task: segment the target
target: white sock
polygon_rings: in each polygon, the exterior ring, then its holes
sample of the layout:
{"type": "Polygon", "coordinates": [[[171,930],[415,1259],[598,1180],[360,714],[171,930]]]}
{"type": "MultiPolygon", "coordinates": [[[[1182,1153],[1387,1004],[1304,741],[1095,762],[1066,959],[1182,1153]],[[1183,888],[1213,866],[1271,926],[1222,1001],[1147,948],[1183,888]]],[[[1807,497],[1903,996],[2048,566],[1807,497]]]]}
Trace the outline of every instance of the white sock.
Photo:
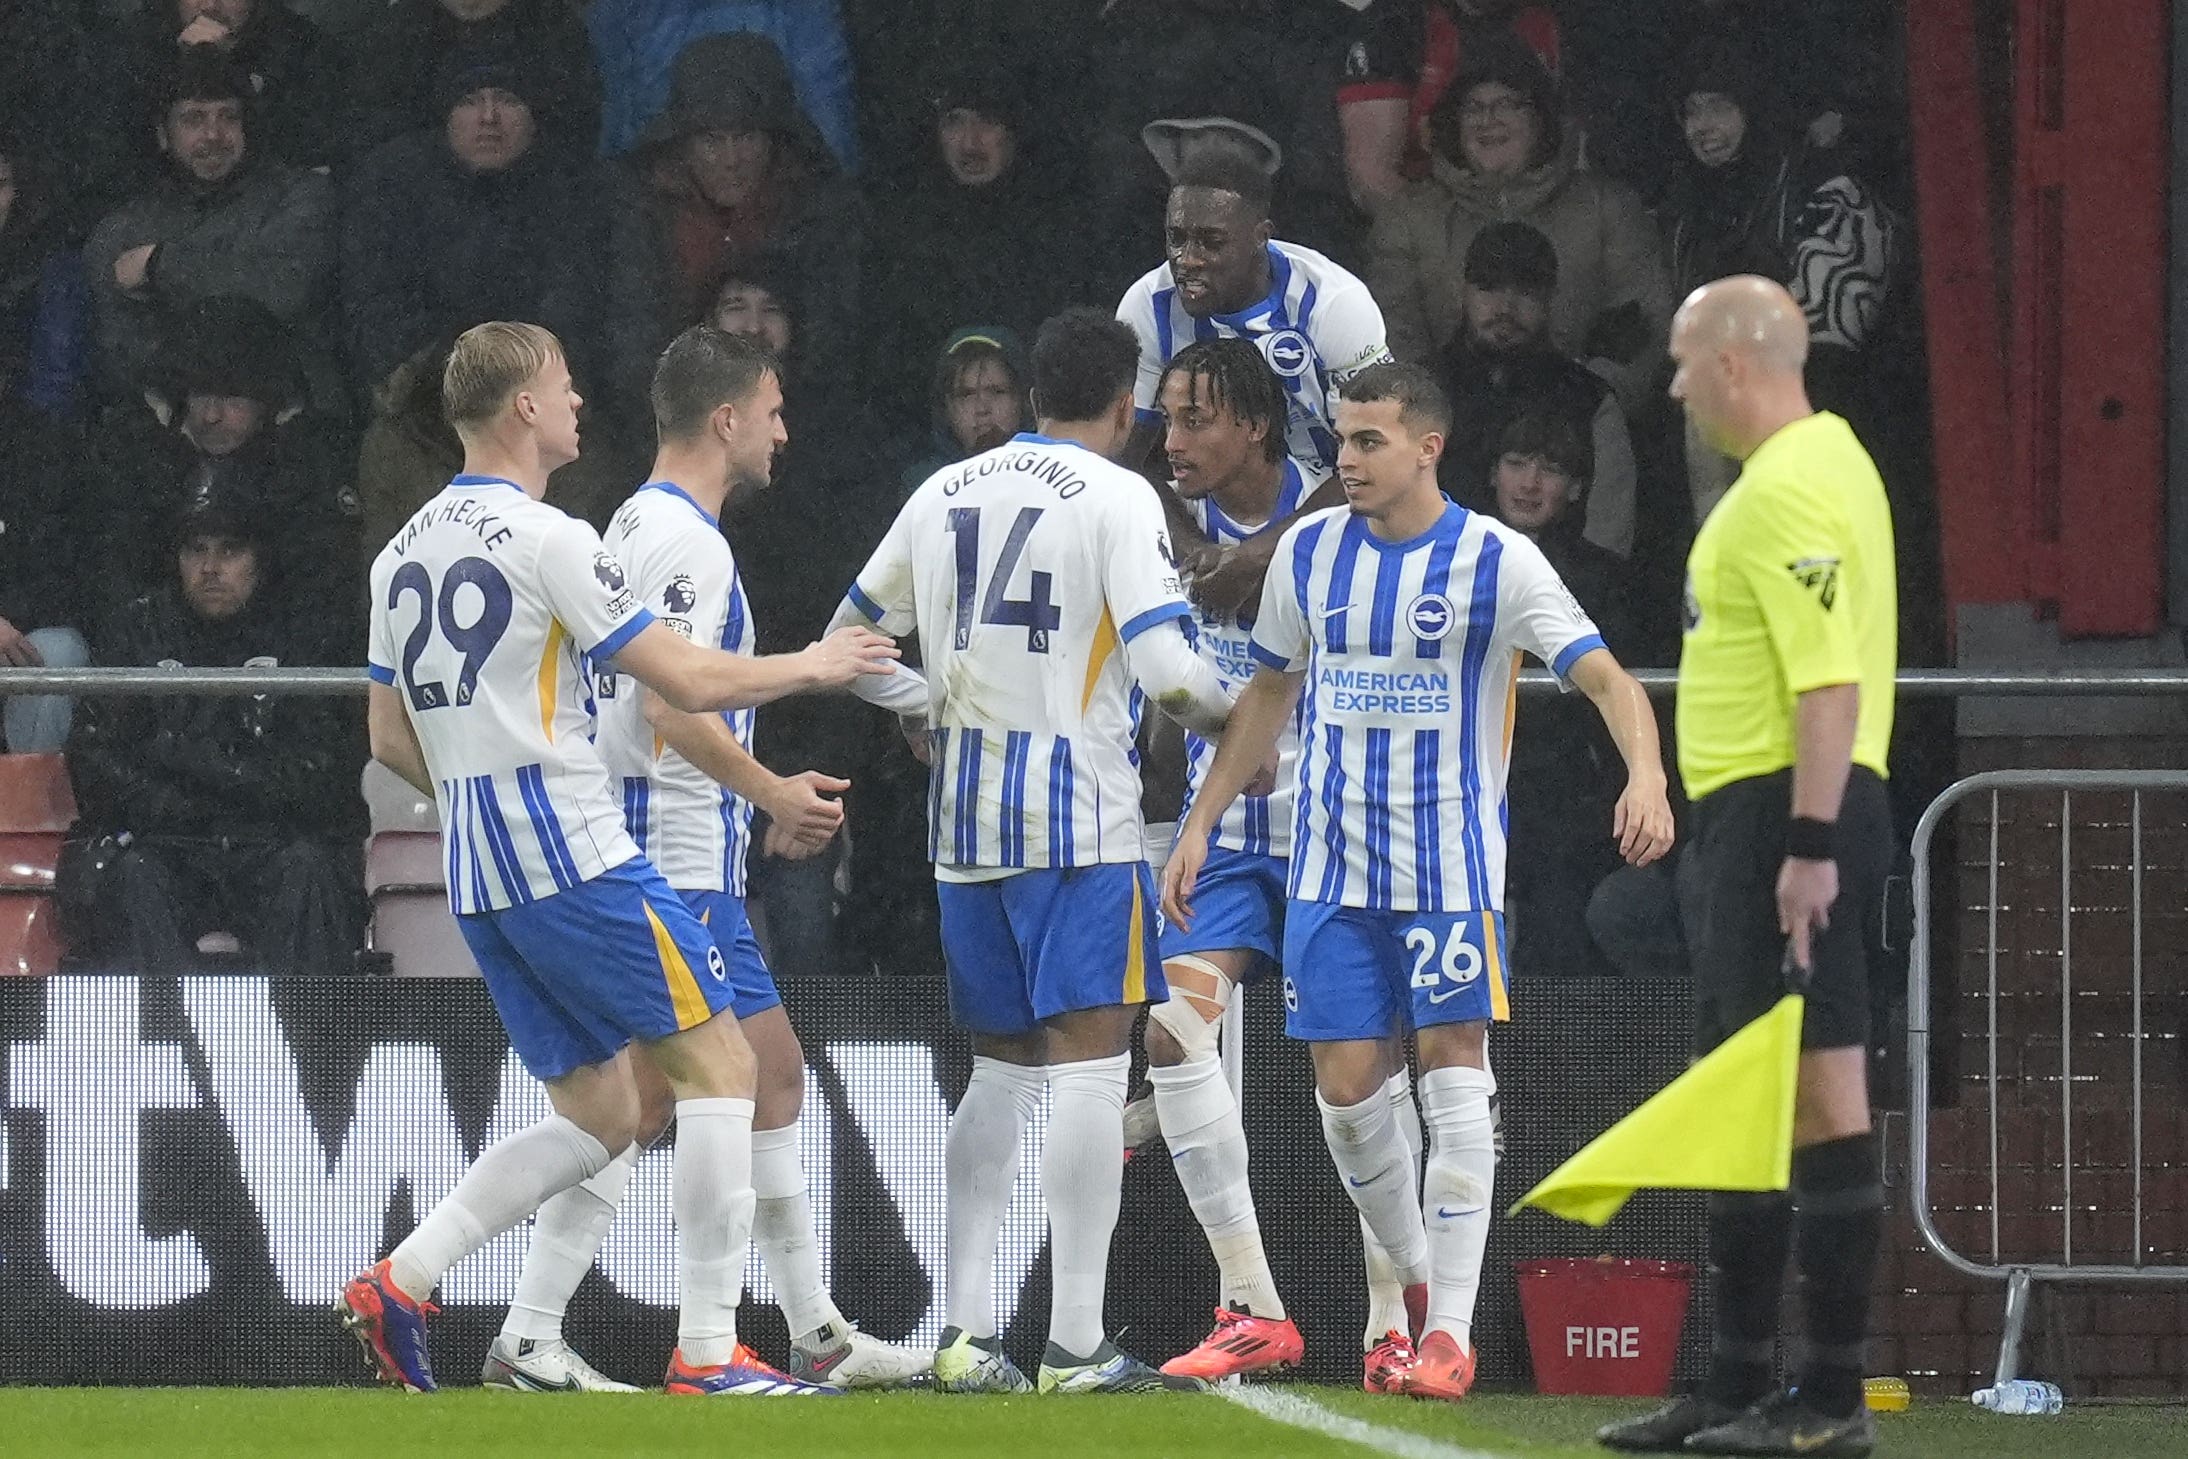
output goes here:
{"type": "Polygon", "coordinates": [[[1379,1089],[1366,1100],[1352,1106],[1333,1106],[1317,1094],[1326,1140],[1345,1189],[1389,1257],[1401,1286],[1427,1280],[1427,1252],[1417,1192],[1408,1184],[1409,1162],[1386,1092],[1379,1089]]]}
{"type": "Polygon", "coordinates": [[[845,1324],[823,1283],[815,1223],[798,1151],[798,1130],[796,1124],[772,1130],[755,1130],[752,1136],[752,1179],[757,1202],[753,1234],[794,1341],[811,1344],[825,1328],[845,1324]]]}
{"type": "Polygon", "coordinates": [[[678,1237],[680,1294],[678,1349],[685,1364],[703,1367],[729,1362],[737,1343],[736,1316],[755,1206],[752,1178],[752,1100],[740,1098],[678,1099],[673,1204],[678,1237]]]}
{"type": "Polygon", "coordinates": [[[501,1332],[513,1340],[555,1341],[561,1338],[561,1325],[567,1306],[594,1260],[643,1148],[634,1142],[599,1172],[549,1198],[538,1210],[517,1289],[501,1332]]]}
{"type": "Polygon", "coordinates": [[[1218,1261],[1223,1306],[1280,1321],[1286,1317],[1262,1242],[1248,1177],[1248,1155],[1241,1115],[1218,1058],[1213,1055],[1172,1067],[1150,1067],[1158,1120],[1181,1185],[1218,1261]]]}
{"type": "Polygon", "coordinates": [[[1427,1166],[1423,1204],[1431,1261],[1428,1331],[1447,1331],[1464,1348],[1468,1348],[1489,1226],[1496,1163],[1489,1100],[1496,1086],[1488,1072],[1460,1066],[1424,1072],[1420,1089],[1434,1146],[1427,1166]]]}
{"type": "MultiPolygon", "coordinates": [[[[1408,1333],[1410,1319],[1404,1301],[1404,1283],[1362,1215],[1360,1223],[1363,1238],[1369,1301],[1362,1349],[1371,1350],[1390,1332],[1408,1333]]],[[[1419,1190],[1423,1148],[1423,1130],[1409,1071],[1401,1068],[1386,1081],[1385,1090],[1400,1135],[1407,1148],[1412,1188],[1419,1190]]]]}
{"type": "Polygon", "coordinates": [[[1046,1081],[1045,1070],[975,1055],[970,1080],[952,1118],[946,1141],[947,1236],[946,1323],[976,1338],[993,1338],[997,1333],[995,1279],[996,1250],[1015,1179],[1024,1127],[1038,1110],[1046,1081]]]}
{"type": "Polygon", "coordinates": [[[611,1155],[592,1135],[560,1114],[552,1114],[485,1149],[441,1202],[432,1209],[390,1256],[390,1279],[403,1293],[417,1300],[426,1299],[449,1267],[534,1212],[547,1198],[605,1168],[611,1155]]]}
{"type": "Polygon", "coordinates": [[[1128,1053],[1107,1058],[1052,1065],[1047,1070],[1053,1104],[1041,1180],[1050,1224],[1053,1289],[1050,1341],[1077,1358],[1093,1355],[1104,1339],[1103,1305],[1110,1246],[1120,1208],[1123,1165],[1123,1111],[1130,1066],[1128,1053]]]}

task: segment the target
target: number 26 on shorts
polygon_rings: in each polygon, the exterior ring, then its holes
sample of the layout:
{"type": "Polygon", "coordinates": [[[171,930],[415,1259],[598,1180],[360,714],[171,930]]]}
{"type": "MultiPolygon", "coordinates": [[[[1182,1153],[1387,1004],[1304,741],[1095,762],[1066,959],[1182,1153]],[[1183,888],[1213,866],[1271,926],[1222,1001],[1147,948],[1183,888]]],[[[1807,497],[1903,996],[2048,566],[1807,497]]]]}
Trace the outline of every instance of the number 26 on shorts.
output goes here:
{"type": "Polygon", "coordinates": [[[1494,913],[1471,912],[1438,916],[1407,926],[1401,936],[1411,968],[1409,980],[1417,1016],[1428,1015],[1430,1021],[1502,1019],[1506,1013],[1499,925],[1494,913]]]}

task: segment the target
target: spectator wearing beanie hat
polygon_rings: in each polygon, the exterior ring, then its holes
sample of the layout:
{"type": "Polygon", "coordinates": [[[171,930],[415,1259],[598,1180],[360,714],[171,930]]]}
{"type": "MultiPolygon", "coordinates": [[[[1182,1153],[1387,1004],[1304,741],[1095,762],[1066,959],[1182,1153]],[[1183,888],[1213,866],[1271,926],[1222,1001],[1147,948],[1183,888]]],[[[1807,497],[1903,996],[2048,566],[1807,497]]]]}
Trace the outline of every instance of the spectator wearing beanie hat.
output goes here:
{"type": "Polygon", "coordinates": [[[1537,57],[1517,38],[1491,35],[1470,50],[1464,69],[1431,118],[1430,175],[1407,185],[1379,214],[1371,237],[1368,280],[1386,316],[1392,350],[1402,360],[1429,361],[1458,334],[1462,316],[1463,260],[1474,235],[1494,222],[1528,222],[1551,241],[1558,261],[1558,287],[1550,308],[1550,337],[1561,352],[1582,357],[1610,382],[1630,420],[1655,404],[1674,299],[1656,231],[1638,196],[1622,184],[1581,168],[1579,134],[1563,123],[1556,85],[1537,57]]]}
{"type": "Polygon", "coordinates": [[[990,321],[1028,338],[1044,320],[1085,291],[1084,214],[1080,197],[1041,155],[1040,139],[1027,133],[1032,108],[1020,85],[1020,68],[999,51],[967,52],[939,66],[929,85],[930,148],[923,166],[900,187],[871,238],[867,272],[880,321],[875,334],[872,374],[892,419],[906,428],[923,419],[937,350],[968,320],[990,321]]]}
{"type": "Polygon", "coordinates": [[[166,67],[154,133],[167,162],[159,179],[100,222],[85,247],[84,260],[94,302],[95,368],[107,398],[128,398],[148,384],[159,345],[159,317],[200,300],[222,296],[254,299],[282,321],[308,335],[324,330],[333,292],[335,199],[327,178],[261,154],[250,78],[219,47],[185,47],[166,67]]]}
{"type": "MultiPolygon", "coordinates": [[[[188,501],[216,490],[249,509],[305,572],[303,580],[278,586],[322,604],[346,602],[355,578],[353,559],[343,549],[354,515],[346,431],[306,405],[306,386],[289,332],[264,307],[246,298],[215,298],[198,302],[165,321],[163,347],[150,384],[137,398],[108,412],[89,436],[83,493],[105,530],[85,585],[97,622],[158,579],[167,563],[166,525],[188,501]]],[[[331,642],[346,638],[352,614],[329,612],[323,618],[331,642]]]]}
{"type": "MultiPolygon", "coordinates": [[[[259,968],[281,975],[342,976],[353,971],[362,918],[358,856],[365,824],[356,778],[364,757],[359,713],[351,703],[310,696],[171,696],[85,700],[69,742],[69,768],[81,812],[57,872],[58,892],[77,953],[94,967],[173,975],[199,970],[199,941],[215,930],[234,936],[259,968]]],[[[317,622],[325,610],[306,611],[272,591],[279,579],[310,571],[252,498],[211,486],[161,518],[161,564],[150,585],[116,612],[101,643],[102,661],[116,665],[268,668],[355,662],[325,656],[317,622]]]]}
{"type": "Polygon", "coordinates": [[[516,50],[462,48],[444,59],[434,87],[440,122],[389,141],[365,159],[350,182],[342,237],[343,303],[347,341],[359,391],[367,394],[420,349],[487,319],[514,319],[543,324],[561,339],[582,392],[609,369],[603,353],[607,219],[624,211],[610,206],[590,157],[540,129],[542,75],[516,50]]]}
{"type": "Polygon", "coordinates": [[[360,154],[404,132],[436,124],[445,112],[437,112],[434,89],[439,61],[460,51],[499,50],[518,58],[521,69],[538,80],[533,88],[537,124],[579,150],[592,150],[600,128],[600,87],[579,7],[566,0],[395,0],[383,8],[352,66],[350,147],[360,154]]]}
{"type": "Polygon", "coordinates": [[[1503,433],[1512,421],[1528,411],[1544,411],[1569,424],[1589,441],[1587,468],[1580,478],[1592,487],[1573,525],[1594,547],[1623,559],[1632,553],[1635,531],[1636,466],[1629,428],[1608,384],[1576,359],[1558,351],[1548,332],[1549,312],[1558,284],[1558,260],[1550,241],[1527,223],[1492,223],[1476,235],[1465,256],[1461,330],[1441,356],[1440,371],[1454,410],[1454,423],[1438,467],[1446,494],[1476,510],[1489,510],[1503,433]]]}
{"type": "Polygon", "coordinates": [[[219,51],[238,69],[253,103],[258,144],[263,154],[303,168],[326,168],[347,152],[342,135],[345,63],[340,48],[307,19],[277,0],[149,0],[138,15],[129,74],[151,82],[150,107],[163,104],[157,82],[181,52],[201,46],[219,51]]]}

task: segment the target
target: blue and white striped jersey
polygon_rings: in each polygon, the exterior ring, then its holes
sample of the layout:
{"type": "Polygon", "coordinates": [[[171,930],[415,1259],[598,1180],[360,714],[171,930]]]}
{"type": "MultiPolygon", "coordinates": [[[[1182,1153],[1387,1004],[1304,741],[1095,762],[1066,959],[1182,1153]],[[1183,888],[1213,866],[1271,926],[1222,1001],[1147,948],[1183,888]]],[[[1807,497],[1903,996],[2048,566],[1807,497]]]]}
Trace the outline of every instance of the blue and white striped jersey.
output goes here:
{"type": "Polygon", "coordinates": [[[1367,367],[1391,360],[1382,313],[1362,280],[1314,249],[1274,240],[1267,245],[1273,283],[1267,296],[1237,313],[1195,318],[1178,298],[1170,265],[1166,262],[1134,283],[1121,300],[1116,316],[1135,330],[1141,349],[1134,399],[1142,422],[1159,422],[1157,400],[1162,372],[1179,349],[1201,338],[1240,337],[1254,341],[1284,385],[1289,401],[1287,450],[1294,459],[1325,472],[1335,467],[1337,449],[1333,418],[1337,388],[1367,367]]]}
{"type": "Polygon", "coordinates": [[[1505,785],[1520,651],[1533,654],[1561,676],[1604,640],[1533,542],[1487,517],[1450,504],[1433,528],[1408,542],[1385,542],[1346,507],[1316,513],[1295,524],[1278,545],[1252,635],[1257,661],[1307,676],[1290,888],[1295,898],[1358,907],[1412,911],[1502,910],[1506,835],[1505,785]]]}
{"type": "Polygon", "coordinates": [[[1190,616],[1171,557],[1160,503],[1145,480],[1076,444],[1023,433],[1004,445],[942,470],[918,487],[849,591],[853,606],[891,635],[919,632],[931,699],[930,856],[944,880],[981,880],[1024,869],[1139,861],[1147,855],[1132,732],[1132,679],[1123,649],[1137,635],[1190,616]]]}
{"type": "Polygon", "coordinates": [[[370,674],[399,692],[436,786],[451,907],[459,914],[523,905],[592,879],[637,855],[592,736],[593,717],[586,659],[605,660],[654,621],[627,582],[625,569],[589,526],[498,478],[461,475],[417,512],[376,558],[371,573],[370,674]]]}
{"type": "MultiPolygon", "coordinates": [[[[703,890],[743,896],[752,806],[659,740],[644,715],[642,687],[631,677],[603,667],[596,675],[597,746],[621,788],[626,823],[639,848],[677,891],[703,890]]],[[[714,517],[672,482],[651,482],[639,488],[617,512],[604,539],[628,571],[633,592],[658,619],[693,641],[743,654],[753,653],[755,632],[733,555],[714,517]]],[[[748,708],[723,714],[739,741],[750,748],[756,711],[748,708]]]]}
{"type": "MultiPolygon", "coordinates": [[[[1210,847],[1281,858],[1290,856],[1300,716],[1296,715],[1280,742],[1276,785],[1268,796],[1239,796],[1226,811],[1210,839],[1210,847]]],[[[1321,485],[1322,473],[1304,471],[1296,460],[1287,460],[1273,513],[1263,526],[1243,529],[1227,517],[1211,495],[1183,504],[1212,543],[1230,546],[1275,528],[1321,485]]],[[[1215,615],[1202,605],[1193,604],[1197,651],[1216,673],[1226,690],[1235,695],[1254,674],[1250,628],[1231,617],[1215,615]]],[[[1217,743],[1189,731],[1185,734],[1186,788],[1178,819],[1182,822],[1216,753],[1217,743]]]]}

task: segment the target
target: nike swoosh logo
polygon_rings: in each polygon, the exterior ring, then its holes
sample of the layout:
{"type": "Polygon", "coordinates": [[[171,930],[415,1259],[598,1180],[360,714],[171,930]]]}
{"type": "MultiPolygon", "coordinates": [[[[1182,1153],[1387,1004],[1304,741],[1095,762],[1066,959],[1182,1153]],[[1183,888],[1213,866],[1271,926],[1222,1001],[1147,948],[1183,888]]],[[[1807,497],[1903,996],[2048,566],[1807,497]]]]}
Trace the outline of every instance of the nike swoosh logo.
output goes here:
{"type": "Polygon", "coordinates": [[[1361,1189],[1376,1183],[1389,1174],[1388,1170],[1366,1180],[1362,1180],[1348,1176],[1347,1180],[1349,1185],[1355,1189],[1361,1189]]]}
{"type": "Polygon", "coordinates": [[[1436,1214],[1441,1219],[1456,1219],[1480,1213],[1486,1207],[1475,1207],[1456,1211],[1438,1206],[1436,1214]]]}
{"type": "Polygon", "coordinates": [[[845,1347],[822,1357],[808,1358],[807,1363],[808,1372],[816,1377],[824,1376],[838,1366],[848,1354],[849,1348],[845,1347]]]}
{"type": "Polygon", "coordinates": [[[1429,992],[1427,996],[1430,1003],[1438,1006],[1465,991],[1463,988],[1455,988],[1440,994],[1429,992]]]}
{"type": "Polygon", "coordinates": [[[555,1383],[546,1382],[520,1370],[511,1369],[520,1385],[533,1391],[546,1393],[578,1391],[580,1385],[574,1376],[566,1376],[562,1381],[555,1383]]]}
{"type": "Polygon", "coordinates": [[[1346,604],[1335,608],[1324,609],[1319,616],[1327,619],[1350,611],[1353,605],[1346,604]]]}
{"type": "Polygon", "coordinates": [[[1815,1433],[1804,1433],[1797,1431],[1788,1437],[1788,1445],[1796,1453],[1808,1453],[1818,1451],[1839,1437],[1837,1430],[1825,1430],[1815,1433]]]}

